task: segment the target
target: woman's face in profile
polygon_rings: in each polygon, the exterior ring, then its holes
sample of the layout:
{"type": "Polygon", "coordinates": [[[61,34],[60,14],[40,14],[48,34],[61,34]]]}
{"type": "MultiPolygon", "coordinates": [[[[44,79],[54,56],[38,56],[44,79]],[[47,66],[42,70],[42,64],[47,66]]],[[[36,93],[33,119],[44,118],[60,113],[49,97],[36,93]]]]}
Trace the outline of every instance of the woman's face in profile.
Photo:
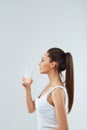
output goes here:
{"type": "Polygon", "coordinates": [[[45,53],[41,59],[40,64],[39,62],[40,69],[40,73],[43,74],[48,73],[48,72],[50,69],[50,56],[49,58],[48,53],[45,53]]]}

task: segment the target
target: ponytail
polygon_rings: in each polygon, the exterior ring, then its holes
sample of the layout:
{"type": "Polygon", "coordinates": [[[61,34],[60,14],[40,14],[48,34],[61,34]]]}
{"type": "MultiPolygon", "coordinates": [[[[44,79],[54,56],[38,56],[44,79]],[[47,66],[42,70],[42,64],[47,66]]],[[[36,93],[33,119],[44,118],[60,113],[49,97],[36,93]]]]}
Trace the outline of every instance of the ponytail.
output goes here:
{"type": "Polygon", "coordinates": [[[58,65],[56,69],[57,69],[58,73],[60,73],[65,70],[66,70],[65,80],[65,84],[68,96],[68,114],[70,112],[73,104],[74,94],[74,80],[73,65],[73,60],[72,56],[69,52],[67,53],[66,53],[62,50],[59,48],[52,48],[48,50],[47,53],[48,53],[51,60],[52,61],[54,61],[58,63],[58,65]]]}
{"type": "Polygon", "coordinates": [[[68,114],[70,112],[73,104],[74,96],[74,78],[73,65],[73,60],[72,56],[69,52],[67,53],[66,54],[66,77],[64,78],[66,78],[65,82],[66,80],[65,85],[67,90],[68,96],[68,114]]]}

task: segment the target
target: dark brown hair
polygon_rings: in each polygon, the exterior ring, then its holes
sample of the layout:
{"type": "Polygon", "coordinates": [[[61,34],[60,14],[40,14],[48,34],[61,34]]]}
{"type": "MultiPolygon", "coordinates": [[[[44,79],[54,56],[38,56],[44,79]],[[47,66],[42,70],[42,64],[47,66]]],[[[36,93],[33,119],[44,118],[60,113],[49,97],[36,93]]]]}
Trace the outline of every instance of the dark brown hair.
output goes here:
{"type": "Polygon", "coordinates": [[[73,65],[73,60],[72,56],[70,52],[65,53],[62,49],[58,48],[52,48],[47,51],[47,52],[51,60],[51,61],[55,61],[59,64],[58,65],[57,71],[60,73],[65,70],[66,70],[65,81],[65,85],[67,90],[68,98],[68,114],[70,112],[73,104],[74,94],[74,80],[73,65]]]}

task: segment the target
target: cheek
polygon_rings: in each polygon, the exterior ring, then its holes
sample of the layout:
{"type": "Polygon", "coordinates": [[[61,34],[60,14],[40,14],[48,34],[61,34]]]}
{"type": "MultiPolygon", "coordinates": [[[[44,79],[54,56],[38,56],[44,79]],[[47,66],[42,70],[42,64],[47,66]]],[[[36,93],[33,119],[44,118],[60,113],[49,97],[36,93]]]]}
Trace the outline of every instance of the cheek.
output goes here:
{"type": "Polygon", "coordinates": [[[44,73],[48,72],[50,68],[49,64],[47,64],[43,63],[42,65],[41,63],[40,69],[42,73],[44,73]]]}
{"type": "Polygon", "coordinates": [[[49,66],[50,65],[46,63],[42,63],[41,66],[41,68],[48,68],[49,66]]]}

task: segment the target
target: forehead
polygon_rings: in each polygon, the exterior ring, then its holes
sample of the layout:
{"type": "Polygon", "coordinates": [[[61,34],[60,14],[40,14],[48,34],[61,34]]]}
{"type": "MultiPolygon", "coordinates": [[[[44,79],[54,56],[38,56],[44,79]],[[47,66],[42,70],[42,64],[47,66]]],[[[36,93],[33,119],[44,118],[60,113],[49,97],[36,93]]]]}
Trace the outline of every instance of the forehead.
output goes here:
{"type": "Polygon", "coordinates": [[[43,56],[42,58],[48,58],[49,57],[47,51],[43,56]]]}

